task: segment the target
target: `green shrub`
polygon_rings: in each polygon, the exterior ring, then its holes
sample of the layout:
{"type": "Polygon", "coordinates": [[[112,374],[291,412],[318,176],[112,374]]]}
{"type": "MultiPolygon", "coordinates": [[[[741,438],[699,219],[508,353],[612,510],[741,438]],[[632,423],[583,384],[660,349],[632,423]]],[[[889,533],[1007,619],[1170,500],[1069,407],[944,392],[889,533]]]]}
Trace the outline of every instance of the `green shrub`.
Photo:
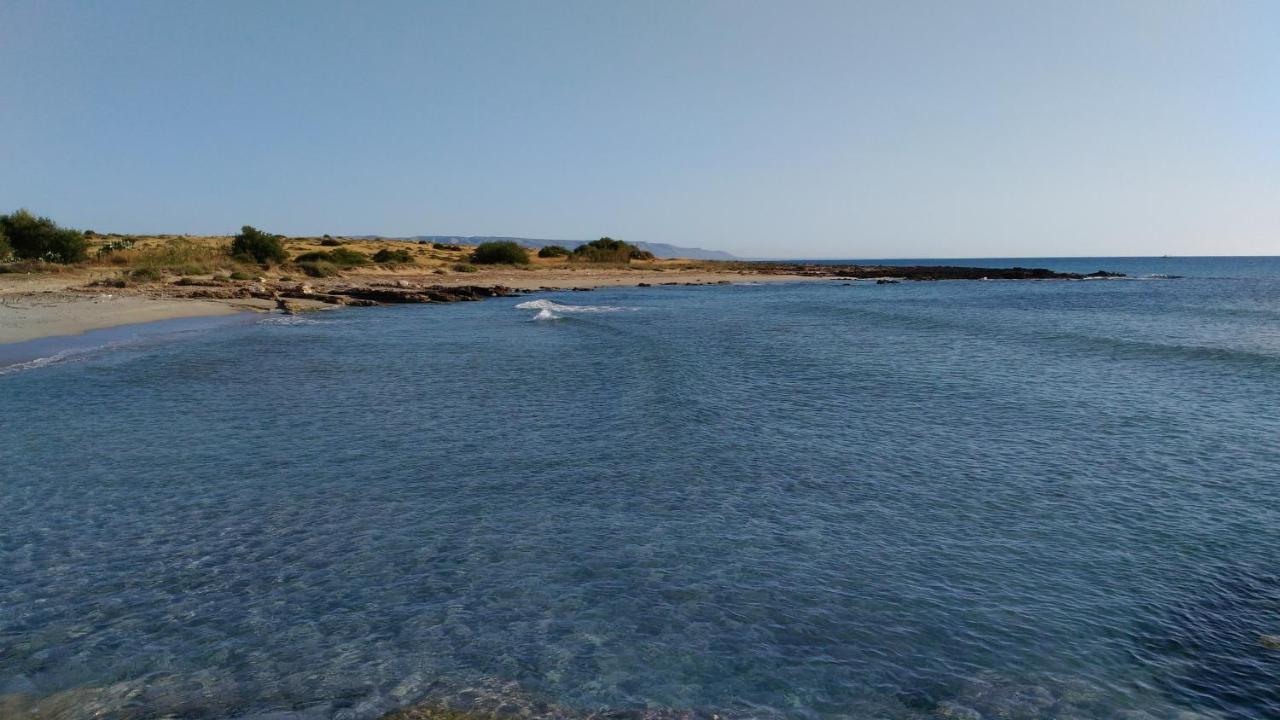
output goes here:
{"type": "Polygon", "coordinates": [[[434,243],[434,248],[439,250],[454,251],[461,251],[462,249],[461,245],[441,243],[437,242],[438,243],[434,243]]]}
{"type": "Polygon", "coordinates": [[[603,237],[597,240],[581,245],[572,251],[571,260],[588,262],[627,263],[634,259],[645,260],[652,260],[655,256],[650,252],[644,251],[633,245],[624,241],[607,237],[603,237]]]}
{"type": "Polygon", "coordinates": [[[241,281],[245,281],[252,280],[253,276],[248,273],[241,271],[235,271],[229,274],[229,279],[234,280],[241,281]]]}
{"type": "Polygon", "coordinates": [[[538,257],[543,258],[565,257],[569,255],[570,251],[562,246],[555,245],[541,247],[538,252],[538,257]]]}
{"type": "Polygon", "coordinates": [[[311,277],[332,277],[340,274],[340,268],[332,263],[325,260],[311,260],[298,263],[298,267],[307,275],[311,277]]]}
{"type": "Polygon", "coordinates": [[[330,237],[326,235],[322,241],[321,239],[320,245],[327,247],[335,247],[342,246],[344,243],[341,241],[330,237]]]}
{"type": "Polygon", "coordinates": [[[131,280],[139,282],[155,282],[159,281],[163,278],[163,274],[158,270],[154,268],[138,268],[130,272],[129,277],[131,280]]]}
{"type": "Polygon", "coordinates": [[[414,262],[412,255],[407,249],[397,249],[393,250],[384,248],[376,252],[373,256],[373,262],[380,264],[397,264],[414,262]]]}
{"type": "Polygon", "coordinates": [[[7,262],[14,258],[12,248],[8,243],[7,239],[3,231],[3,227],[0,225],[0,263],[7,262]]]}
{"type": "Polygon", "coordinates": [[[530,260],[526,249],[512,241],[493,241],[483,243],[476,247],[470,257],[471,262],[477,264],[529,264],[530,260]]]}
{"type": "Polygon", "coordinates": [[[329,261],[341,267],[355,266],[369,264],[370,260],[368,256],[358,251],[347,248],[338,248],[329,252],[329,261]]]}
{"type": "Polygon", "coordinates": [[[247,225],[242,227],[241,233],[234,238],[230,250],[230,254],[235,257],[247,257],[259,263],[279,263],[285,261],[288,256],[279,237],[256,229],[247,225]]]}
{"type": "Polygon", "coordinates": [[[478,269],[474,265],[463,263],[452,265],[452,269],[456,272],[460,272],[469,273],[478,272],[478,269]]]}
{"type": "Polygon", "coordinates": [[[370,260],[368,256],[349,248],[342,247],[329,251],[316,251],[305,253],[294,258],[294,262],[303,263],[326,262],[343,268],[369,264],[370,260]]]}
{"type": "Polygon", "coordinates": [[[37,217],[24,208],[11,214],[0,216],[0,232],[6,239],[6,244],[14,256],[21,259],[41,259],[48,262],[63,263],[81,262],[87,258],[88,242],[80,231],[60,227],[48,217],[37,217]]]}

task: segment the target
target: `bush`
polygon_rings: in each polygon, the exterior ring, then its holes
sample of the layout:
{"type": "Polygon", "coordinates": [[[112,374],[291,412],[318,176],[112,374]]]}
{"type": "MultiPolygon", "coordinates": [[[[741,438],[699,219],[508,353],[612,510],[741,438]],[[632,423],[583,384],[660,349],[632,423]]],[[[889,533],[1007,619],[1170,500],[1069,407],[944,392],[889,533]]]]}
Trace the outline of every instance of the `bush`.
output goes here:
{"type": "Polygon", "coordinates": [[[330,247],[335,247],[342,246],[344,243],[341,241],[333,238],[326,236],[320,243],[321,246],[330,247]]]}
{"type": "Polygon", "coordinates": [[[463,263],[452,265],[452,269],[456,272],[473,273],[479,271],[474,265],[463,263]]]}
{"type": "Polygon", "coordinates": [[[3,231],[3,227],[0,227],[0,263],[7,262],[14,258],[11,246],[8,243],[3,231]]]}
{"type": "Polygon", "coordinates": [[[229,279],[233,280],[244,281],[252,280],[253,276],[248,273],[241,271],[235,271],[229,274],[229,279]]]}
{"type": "Polygon", "coordinates": [[[597,240],[584,244],[574,249],[570,258],[576,261],[593,262],[627,263],[634,259],[645,260],[652,260],[655,256],[650,252],[641,250],[637,247],[624,241],[607,237],[603,237],[597,240]]]}
{"type": "Polygon", "coordinates": [[[556,245],[551,245],[540,248],[537,254],[539,258],[545,258],[564,257],[570,255],[570,251],[562,246],[556,245]]]}
{"type": "Polygon", "coordinates": [[[130,272],[129,276],[131,280],[142,282],[156,282],[161,280],[163,276],[161,272],[154,268],[139,268],[130,272]]]}
{"type": "Polygon", "coordinates": [[[21,259],[41,259],[48,262],[63,263],[81,262],[87,258],[88,243],[83,234],[76,230],[60,227],[48,217],[37,217],[24,208],[11,214],[0,216],[0,234],[6,238],[5,244],[13,255],[21,259]]]}
{"type": "Polygon", "coordinates": [[[461,245],[441,243],[437,242],[438,243],[434,243],[434,248],[439,250],[452,251],[461,251],[462,249],[461,245]]]}
{"type": "Polygon", "coordinates": [[[410,252],[404,249],[398,249],[392,250],[384,248],[373,255],[373,262],[380,264],[396,264],[413,262],[413,258],[410,252]]]}
{"type": "Polygon", "coordinates": [[[325,260],[312,260],[298,263],[298,267],[307,275],[311,277],[332,277],[340,274],[340,268],[332,263],[325,260]]]}
{"type": "Polygon", "coordinates": [[[241,233],[234,238],[230,250],[232,256],[252,258],[256,262],[266,264],[284,262],[288,256],[281,242],[280,237],[260,231],[248,225],[242,227],[241,233]]]}
{"type": "Polygon", "coordinates": [[[526,249],[512,241],[493,241],[483,243],[476,247],[470,257],[471,262],[477,264],[529,264],[530,260],[526,249]]]}
{"type": "Polygon", "coordinates": [[[295,263],[306,263],[325,262],[343,268],[369,264],[369,257],[357,251],[345,247],[327,251],[316,251],[305,253],[294,258],[295,263]]]}

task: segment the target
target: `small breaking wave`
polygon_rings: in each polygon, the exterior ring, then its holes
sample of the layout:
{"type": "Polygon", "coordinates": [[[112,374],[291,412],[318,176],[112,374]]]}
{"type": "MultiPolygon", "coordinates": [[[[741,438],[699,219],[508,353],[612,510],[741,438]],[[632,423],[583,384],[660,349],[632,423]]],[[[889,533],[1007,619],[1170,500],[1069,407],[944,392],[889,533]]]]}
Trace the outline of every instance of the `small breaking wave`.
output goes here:
{"type": "Polygon", "coordinates": [[[37,369],[70,361],[86,359],[128,344],[125,340],[100,344],[78,347],[70,347],[50,354],[16,362],[6,363],[0,358],[0,376],[37,369]]]}
{"type": "Polygon", "coordinates": [[[633,311],[637,309],[633,307],[609,306],[585,306],[567,305],[544,299],[521,302],[515,306],[516,309],[531,310],[539,310],[532,319],[536,321],[558,320],[563,318],[563,314],[588,313],[607,313],[633,311]]]}
{"type": "Polygon", "coordinates": [[[314,318],[301,315],[280,315],[272,314],[258,321],[259,324],[293,326],[302,325],[315,325],[328,324],[329,321],[314,318]]]}
{"type": "Polygon", "coordinates": [[[84,351],[77,352],[68,350],[56,353],[49,356],[36,358],[28,361],[0,366],[0,376],[13,373],[40,368],[60,362],[76,355],[82,354],[84,351]]]}

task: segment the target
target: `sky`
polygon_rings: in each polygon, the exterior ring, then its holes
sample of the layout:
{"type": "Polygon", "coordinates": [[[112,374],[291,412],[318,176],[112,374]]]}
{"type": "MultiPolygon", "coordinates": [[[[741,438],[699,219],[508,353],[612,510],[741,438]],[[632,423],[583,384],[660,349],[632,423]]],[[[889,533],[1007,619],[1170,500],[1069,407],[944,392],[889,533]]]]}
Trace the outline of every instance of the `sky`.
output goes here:
{"type": "Polygon", "coordinates": [[[398,2],[122,0],[79,2],[0,0],[0,212],[24,206],[68,225],[102,232],[228,234],[246,223],[282,234],[489,235],[581,239],[603,236],[725,250],[746,257],[862,258],[1280,254],[1280,4],[1273,0],[1024,2],[800,1],[398,2]]]}

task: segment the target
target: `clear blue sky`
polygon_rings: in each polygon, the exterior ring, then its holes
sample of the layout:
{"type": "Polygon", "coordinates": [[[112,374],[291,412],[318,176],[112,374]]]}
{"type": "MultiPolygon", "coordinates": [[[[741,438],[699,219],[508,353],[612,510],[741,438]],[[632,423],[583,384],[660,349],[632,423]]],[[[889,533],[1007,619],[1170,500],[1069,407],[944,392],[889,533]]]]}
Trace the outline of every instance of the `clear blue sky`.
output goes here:
{"type": "Polygon", "coordinates": [[[745,256],[912,257],[1175,254],[1280,254],[1280,1],[1116,2],[657,2],[246,2],[0,1],[0,207],[26,206],[71,225],[103,231],[229,233],[247,222],[279,233],[482,234],[561,238],[615,237],[723,249],[745,256]]]}

